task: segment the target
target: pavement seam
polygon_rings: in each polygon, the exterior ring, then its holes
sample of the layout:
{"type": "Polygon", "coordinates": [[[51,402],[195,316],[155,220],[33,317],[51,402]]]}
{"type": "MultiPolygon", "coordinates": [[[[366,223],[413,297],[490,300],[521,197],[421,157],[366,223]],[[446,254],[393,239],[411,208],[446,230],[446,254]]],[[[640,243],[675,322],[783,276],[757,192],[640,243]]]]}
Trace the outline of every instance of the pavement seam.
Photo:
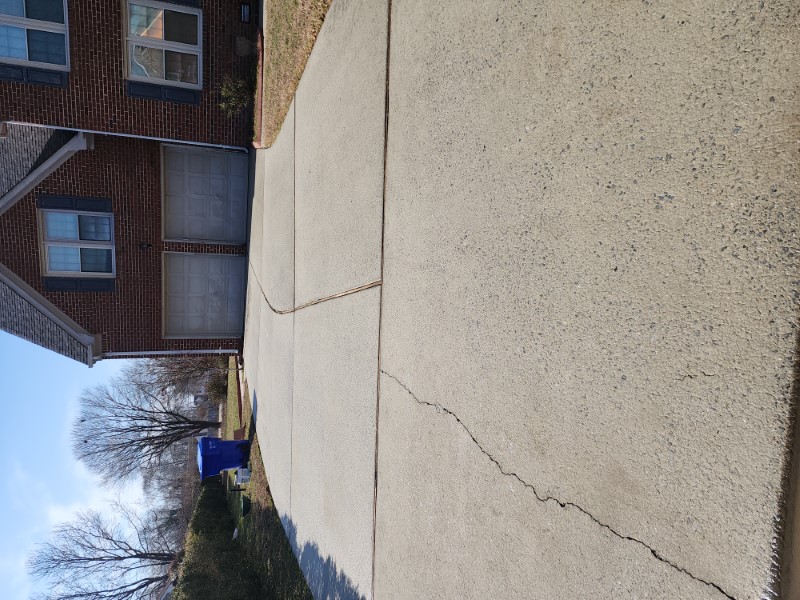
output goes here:
{"type": "MultiPolygon", "coordinates": [[[[380,405],[381,395],[381,367],[383,300],[384,285],[381,285],[379,293],[378,339],[376,383],[375,438],[374,465],[373,512],[372,545],[371,598],[375,598],[377,534],[378,485],[380,405]]],[[[387,24],[385,76],[384,114],[383,166],[381,228],[380,279],[384,281],[386,214],[388,147],[390,106],[390,78],[392,7],[392,0],[387,0],[387,24]]]]}
{"type": "Polygon", "coordinates": [[[730,600],[737,600],[736,597],[727,592],[717,584],[697,576],[663,556],[660,552],[637,538],[620,533],[610,526],[601,521],[591,513],[577,504],[569,501],[564,501],[550,495],[542,496],[533,485],[525,481],[516,473],[505,469],[497,459],[484,449],[473,434],[455,413],[438,403],[432,403],[419,399],[400,379],[382,369],[381,373],[392,379],[406,391],[411,398],[421,405],[430,407],[445,413],[453,418],[467,434],[482,453],[492,462],[502,475],[515,479],[526,488],[532,491],[536,499],[541,503],[554,502],[562,508],[572,507],[587,516],[595,523],[612,534],[619,539],[636,543],[649,551],[654,558],[693,579],[714,589],[730,600]]]}
{"type": "Polygon", "coordinates": [[[269,300],[251,262],[248,259],[248,264],[253,274],[253,278],[258,286],[262,296],[272,312],[279,315],[291,314],[303,309],[335,299],[347,296],[382,285],[382,280],[377,280],[340,292],[327,296],[309,301],[299,306],[294,307],[290,309],[276,309],[269,300]]]}
{"type": "MultiPolygon", "coordinates": [[[[293,223],[292,274],[292,305],[296,306],[296,276],[297,272],[296,255],[297,226],[296,211],[296,172],[297,158],[296,143],[297,121],[296,117],[298,100],[296,92],[291,105],[292,115],[292,216],[293,223]]],[[[292,410],[291,415],[290,438],[289,492],[289,515],[293,514],[292,510],[293,462],[293,446],[295,395],[295,364],[296,320],[293,316],[292,321],[292,381],[291,402],[292,410]]],[[[264,300],[269,304],[266,294],[258,281],[264,300]]]]}

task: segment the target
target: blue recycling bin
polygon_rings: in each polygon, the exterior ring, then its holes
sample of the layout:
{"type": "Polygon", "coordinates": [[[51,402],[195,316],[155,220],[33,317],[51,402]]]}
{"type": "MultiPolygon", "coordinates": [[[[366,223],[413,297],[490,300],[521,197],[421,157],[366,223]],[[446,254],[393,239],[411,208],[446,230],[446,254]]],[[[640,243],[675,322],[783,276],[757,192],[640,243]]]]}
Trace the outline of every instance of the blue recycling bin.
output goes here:
{"type": "Polygon", "coordinates": [[[217,475],[223,470],[246,466],[247,458],[249,454],[250,441],[237,441],[221,440],[220,438],[207,436],[199,439],[197,449],[197,459],[201,480],[217,475]]]}

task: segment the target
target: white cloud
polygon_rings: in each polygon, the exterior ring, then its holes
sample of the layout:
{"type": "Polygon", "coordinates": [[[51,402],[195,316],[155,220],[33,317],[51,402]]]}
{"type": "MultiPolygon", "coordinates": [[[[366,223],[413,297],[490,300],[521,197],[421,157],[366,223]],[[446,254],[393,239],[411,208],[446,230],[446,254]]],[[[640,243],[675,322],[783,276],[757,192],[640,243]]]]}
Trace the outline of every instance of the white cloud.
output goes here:
{"type": "MultiPolygon", "coordinates": [[[[34,418],[38,411],[47,411],[48,423],[55,424],[44,440],[12,435],[6,437],[8,444],[4,445],[6,472],[0,487],[4,497],[2,527],[6,539],[0,539],[0,593],[2,600],[27,600],[32,592],[49,589],[47,583],[31,581],[24,563],[38,544],[46,540],[53,526],[71,519],[79,512],[94,510],[110,515],[114,501],[141,502],[143,498],[140,481],[113,492],[102,488],[97,478],[71,456],[70,428],[79,408],[78,399],[83,388],[106,382],[124,366],[124,361],[104,361],[91,370],[82,367],[69,370],[60,365],[56,371],[60,374],[58,385],[54,387],[50,378],[39,374],[47,372],[48,361],[54,357],[48,354],[41,358],[35,354],[38,350],[34,347],[34,356],[29,360],[38,370],[31,370],[33,379],[23,370],[3,370],[4,377],[11,380],[16,393],[27,400],[23,405],[33,410],[19,410],[19,418],[34,418]],[[24,378],[24,386],[15,389],[13,383],[24,378]]],[[[0,343],[5,348],[10,339],[1,338],[0,343]]],[[[32,349],[23,346],[23,351],[32,349]]]]}
{"type": "Polygon", "coordinates": [[[132,504],[141,504],[145,499],[140,478],[135,479],[119,489],[110,489],[102,486],[98,477],[93,474],[78,460],[70,459],[70,473],[75,489],[80,491],[76,500],[68,503],[63,503],[50,498],[45,508],[48,523],[51,527],[60,523],[71,520],[79,513],[91,510],[110,516],[114,515],[113,505],[117,503],[132,504]]]}
{"type": "Polygon", "coordinates": [[[24,468],[18,459],[11,460],[9,481],[13,487],[27,493],[7,495],[12,503],[11,509],[18,514],[35,515],[26,521],[27,525],[22,532],[17,532],[19,541],[14,547],[13,554],[0,555],[0,580],[4,581],[3,587],[9,590],[3,594],[4,600],[27,600],[35,589],[46,590],[47,582],[33,582],[27,571],[25,562],[38,544],[46,540],[54,526],[72,520],[77,514],[90,510],[95,510],[109,517],[115,516],[114,503],[141,504],[145,500],[140,480],[135,480],[119,490],[111,490],[101,486],[98,478],[87,470],[82,464],[70,457],[67,468],[72,482],[70,501],[65,501],[55,495],[47,482],[24,468]]]}
{"type": "Polygon", "coordinates": [[[33,585],[28,576],[25,563],[27,555],[21,554],[16,556],[0,556],[0,580],[3,580],[8,600],[28,600],[33,589],[33,585]]]}

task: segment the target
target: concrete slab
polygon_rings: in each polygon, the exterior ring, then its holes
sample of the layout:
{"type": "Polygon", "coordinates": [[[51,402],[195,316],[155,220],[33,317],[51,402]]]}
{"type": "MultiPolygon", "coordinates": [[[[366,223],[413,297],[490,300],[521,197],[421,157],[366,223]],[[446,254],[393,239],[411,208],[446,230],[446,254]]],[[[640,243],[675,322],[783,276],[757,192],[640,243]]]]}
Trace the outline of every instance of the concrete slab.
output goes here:
{"type": "Polygon", "coordinates": [[[254,267],[257,273],[261,272],[261,263],[263,232],[264,188],[265,162],[265,150],[253,150],[250,155],[252,183],[250,209],[250,229],[248,237],[248,254],[250,262],[254,267]]]}
{"type": "Polygon", "coordinates": [[[387,34],[387,0],[338,0],[332,4],[307,65],[296,94],[296,232],[296,303],[300,304],[362,285],[380,278],[384,128],[387,34]]]}
{"type": "Polygon", "coordinates": [[[251,403],[257,415],[257,406],[254,395],[259,387],[258,375],[260,332],[260,319],[263,301],[259,285],[254,276],[254,271],[249,268],[245,312],[245,323],[243,344],[244,372],[250,394],[251,403]]]}
{"type": "Polygon", "coordinates": [[[294,351],[294,314],[280,315],[271,312],[264,302],[261,313],[258,370],[258,385],[255,395],[257,405],[256,430],[264,464],[274,502],[280,514],[290,514],[292,458],[293,373],[294,351]]]}
{"type": "Polygon", "coordinates": [[[245,375],[251,395],[250,399],[252,404],[254,393],[258,386],[258,351],[260,332],[260,317],[262,298],[260,285],[258,281],[262,270],[261,257],[261,251],[263,236],[264,184],[265,150],[255,150],[254,155],[252,197],[250,204],[251,219],[248,246],[248,261],[243,350],[245,375]]]}
{"type": "Polygon", "coordinates": [[[317,305],[295,313],[295,335],[293,451],[291,519],[296,528],[299,562],[316,598],[371,598],[375,431],[379,289],[372,289],[317,305]]]}
{"type": "Polygon", "coordinates": [[[541,501],[514,476],[502,473],[493,459],[482,451],[455,417],[439,407],[423,404],[392,377],[381,376],[381,446],[391,450],[380,455],[379,472],[392,474],[382,479],[378,512],[375,598],[537,598],[573,600],[581,598],[719,599],[718,592],[654,559],[648,549],[638,544],[627,544],[574,507],[562,508],[556,501],[541,501]],[[421,533],[419,537],[406,535],[410,529],[421,533]]]}
{"type": "MultiPolygon", "coordinates": [[[[540,597],[624,597],[615,581],[652,581],[661,572],[664,590],[702,580],[716,597],[753,598],[770,593],[775,519],[778,514],[797,327],[798,221],[795,111],[800,70],[800,32],[789,2],[758,3],[580,4],[397,0],[393,2],[382,348],[382,366],[425,402],[439,403],[459,418],[485,452],[540,493],[581,507],[582,511],[535,503],[469,447],[449,418],[429,414],[442,436],[415,431],[421,419],[391,403],[409,402],[384,381],[381,386],[376,594],[486,597],[482,590],[507,589],[506,574],[520,575],[540,597]],[[561,511],[534,564],[515,536],[533,544],[545,523],[561,511]],[[601,523],[652,548],[649,558],[636,541],[609,538],[601,523]],[[472,465],[485,471],[485,479],[462,485],[472,465]],[[469,573],[474,556],[482,567],[482,583],[469,573]],[[581,535],[581,547],[572,547],[569,532],[581,535]],[[462,510],[466,505],[490,522],[462,510]]],[[[657,592],[656,584],[645,583],[640,594],[657,592]]],[[[695,597],[676,588],[673,597],[695,597]]]]}
{"type": "Polygon", "coordinates": [[[264,152],[263,168],[264,186],[263,222],[262,226],[261,257],[260,279],[269,300],[277,310],[291,309],[294,305],[294,173],[295,158],[294,137],[294,103],[292,103],[274,145],[264,152]]]}

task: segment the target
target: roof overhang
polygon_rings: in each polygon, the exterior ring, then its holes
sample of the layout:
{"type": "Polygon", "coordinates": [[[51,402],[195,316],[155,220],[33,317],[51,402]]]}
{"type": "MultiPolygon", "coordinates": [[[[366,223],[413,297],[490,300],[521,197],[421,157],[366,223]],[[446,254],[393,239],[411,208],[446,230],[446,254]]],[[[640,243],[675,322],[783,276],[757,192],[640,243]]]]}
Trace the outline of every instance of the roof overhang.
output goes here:
{"type": "MultiPolygon", "coordinates": [[[[89,333],[34,289],[1,263],[0,264],[0,282],[4,283],[23,299],[29,305],[79,343],[85,348],[85,363],[91,368],[101,352],[100,338],[89,333]]],[[[31,337],[21,336],[32,341],[31,337]]]]}
{"type": "Polygon", "coordinates": [[[75,136],[66,143],[35,169],[28,174],[4,195],[0,199],[0,216],[9,209],[70,158],[76,152],[93,148],[93,135],[78,131],[75,136]]]}

